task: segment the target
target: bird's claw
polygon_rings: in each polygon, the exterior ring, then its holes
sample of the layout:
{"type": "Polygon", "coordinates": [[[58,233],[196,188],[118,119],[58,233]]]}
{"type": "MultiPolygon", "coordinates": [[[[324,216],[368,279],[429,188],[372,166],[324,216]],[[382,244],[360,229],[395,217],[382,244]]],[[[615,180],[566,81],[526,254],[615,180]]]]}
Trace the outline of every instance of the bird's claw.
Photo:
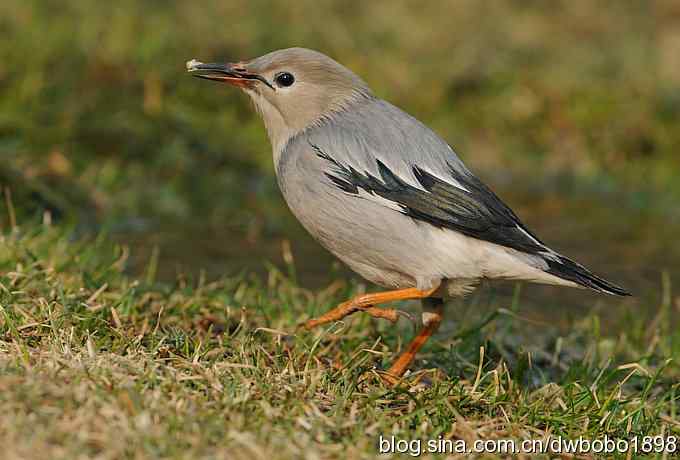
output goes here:
{"type": "Polygon", "coordinates": [[[409,313],[405,311],[401,310],[395,310],[398,315],[412,322],[415,322],[415,318],[409,313]]]}

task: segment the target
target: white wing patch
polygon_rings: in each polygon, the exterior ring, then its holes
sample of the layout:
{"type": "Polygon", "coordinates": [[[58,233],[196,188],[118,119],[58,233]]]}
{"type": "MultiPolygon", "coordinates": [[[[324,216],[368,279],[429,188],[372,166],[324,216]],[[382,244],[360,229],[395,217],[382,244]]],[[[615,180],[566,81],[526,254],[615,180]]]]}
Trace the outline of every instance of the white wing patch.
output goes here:
{"type": "Polygon", "coordinates": [[[558,254],[546,247],[546,251],[543,251],[539,253],[543,258],[549,259],[555,262],[562,263],[558,254]]]}
{"type": "MultiPolygon", "coordinates": [[[[436,178],[441,181],[449,184],[455,186],[455,187],[468,193],[471,193],[470,190],[465,187],[459,182],[455,179],[451,177],[443,178],[427,169],[423,168],[428,174],[436,178]]],[[[418,188],[424,190],[422,186],[418,184],[418,188]]]]}
{"type": "Polygon", "coordinates": [[[367,192],[362,188],[358,188],[358,197],[364,199],[371,201],[383,206],[394,210],[403,213],[403,209],[401,205],[395,202],[388,199],[372,193],[367,192]]]}
{"type": "Polygon", "coordinates": [[[413,169],[415,167],[419,167],[430,175],[467,193],[472,193],[467,188],[454,178],[449,175],[443,176],[433,172],[433,169],[430,165],[426,166],[421,166],[417,164],[410,164],[406,162],[400,162],[391,161],[390,158],[385,158],[375,151],[371,151],[369,158],[371,159],[369,164],[364,164],[363,161],[357,163],[344,161],[345,166],[351,167],[357,171],[363,171],[364,174],[369,174],[376,178],[380,178],[378,167],[378,160],[386,166],[400,179],[409,185],[423,192],[429,193],[418,180],[415,175],[413,169]]]}
{"type": "MultiPolygon", "coordinates": [[[[369,175],[379,180],[382,185],[386,185],[382,178],[378,169],[378,162],[380,161],[390,169],[400,180],[421,191],[429,194],[430,192],[424,188],[415,175],[411,166],[403,163],[396,167],[381,158],[376,156],[372,165],[358,164],[352,164],[352,162],[335,163],[345,168],[360,171],[365,175],[369,175]]],[[[359,186],[357,189],[357,197],[374,202],[390,209],[403,213],[405,208],[401,204],[368,191],[359,186]]],[[[445,178],[433,173],[428,169],[424,169],[429,175],[468,193],[472,193],[465,187],[452,177],[445,178]]]]}
{"type": "Polygon", "coordinates": [[[523,228],[519,225],[516,225],[516,228],[522,232],[525,236],[535,243],[540,245],[543,246],[540,242],[523,228]]]}

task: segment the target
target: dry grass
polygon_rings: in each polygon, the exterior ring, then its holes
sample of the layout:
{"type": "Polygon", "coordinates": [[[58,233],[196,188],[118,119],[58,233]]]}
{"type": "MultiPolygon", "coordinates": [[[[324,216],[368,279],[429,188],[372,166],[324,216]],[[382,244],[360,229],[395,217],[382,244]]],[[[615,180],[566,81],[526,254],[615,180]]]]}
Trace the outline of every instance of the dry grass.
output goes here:
{"type": "Polygon", "coordinates": [[[376,374],[393,357],[395,345],[412,334],[408,329],[398,331],[360,317],[315,333],[291,334],[298,321],[335,303],[358,289],[339,282],[315,293],[300,288],[273,269],[265,283],[248,276],[209,282],[179,278],[174,285],[154,284],[152,265],[145,280],[132,280],[121,274],[127,252],[109,245],[104,238],[87,242],[72,241],[64,229],[36,226],[4,234],[0,242],[0,435],[6,458],[374,458],[379,434],[408,439],[445,437],[455,439],[539,438],[550,435],[629,438],[641,434],[680,434],[676,405],[680,370],[670,358],[678,353],[678,330],[670,325],[670,305],[662,305],[657,319],[630,316],[627,331],[615,338],[599,332],[595,314],[576,323],[568,336],[546,335],[545,339],[525,348],[517,338],[522,329],[538,328],[518,318],[521,301],[507,309],[491,305],[484,314],[474,314],[478,307],[468,308],[460,324],[448,324],[422,355],[401,388],[385,388],[376,374]]]}

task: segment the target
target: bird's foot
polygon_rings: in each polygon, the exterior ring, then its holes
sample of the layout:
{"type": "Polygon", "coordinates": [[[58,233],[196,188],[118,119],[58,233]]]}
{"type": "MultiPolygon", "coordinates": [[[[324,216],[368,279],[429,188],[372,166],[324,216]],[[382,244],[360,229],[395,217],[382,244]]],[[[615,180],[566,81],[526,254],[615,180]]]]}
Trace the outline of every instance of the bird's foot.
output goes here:
{"type": "Polygon", "coordinates": [[[396,323],[400,317],[405,318],[410,321],[414,321],[413,316],[409,313],[405,311],[391,308],[382,308],[371,306],[371,307],[361,310],[362,311],[369,314],[371,317],[379,319],[386,319],[392,323],[396,323]]]}
{"type": "Polygon", "coordinates": [[[397,385],[415,358],[417,353],[427,341],[437,330],[442,320],[443,312],[443,304],[441,300],[437,300],[433,304],[429,305],[428,311],[423,313],[423,327],[387,371],[381,374],[381,378],[387,385],[392,386],[397,385]]]}
{"type": "Polygon", "coordinates": [[[341,304],[339,307],[317,318],[313,318],[303,323],[299,327],[309,330],[321,325],[342,320],[347,316],[357,312],[363,312],[369,314],[372,318],[385,319],[393,323],[397,322],[400,316],[412,321],[415,319],[407,312],[391,308],[380,308],[372,305],[364,306],[358,306],[354,305],[348,308],[341,304]]]}
{"type": "Polygon", "coordinates": [[[380,378],[386,386],[391,387],[395,387],[401,382],[402,378],[403,377],[398,377],[393,375],[386,372],[380,372],[379,375],[380,378]]]}

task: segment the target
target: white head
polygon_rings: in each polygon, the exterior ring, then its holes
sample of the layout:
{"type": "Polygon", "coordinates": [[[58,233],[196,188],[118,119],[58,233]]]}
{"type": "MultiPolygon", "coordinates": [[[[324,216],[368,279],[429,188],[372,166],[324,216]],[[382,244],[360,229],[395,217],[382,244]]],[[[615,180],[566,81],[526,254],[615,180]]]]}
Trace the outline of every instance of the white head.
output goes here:
{"type": "Polygon", "coordinates": [[[322,53],[302,48],[290,48],[275,51],[249,61],[220,64],[204,64],[194,60],[187,63],[188,70],[195,76],[229,83],[240,88],[251,97],[265,124],[275,154],[278,154],[290,137],[309,126],[340,110],[344,110],[356,101],[371,97],[370,89],[362,79],[348,69],[322,53]]]}

